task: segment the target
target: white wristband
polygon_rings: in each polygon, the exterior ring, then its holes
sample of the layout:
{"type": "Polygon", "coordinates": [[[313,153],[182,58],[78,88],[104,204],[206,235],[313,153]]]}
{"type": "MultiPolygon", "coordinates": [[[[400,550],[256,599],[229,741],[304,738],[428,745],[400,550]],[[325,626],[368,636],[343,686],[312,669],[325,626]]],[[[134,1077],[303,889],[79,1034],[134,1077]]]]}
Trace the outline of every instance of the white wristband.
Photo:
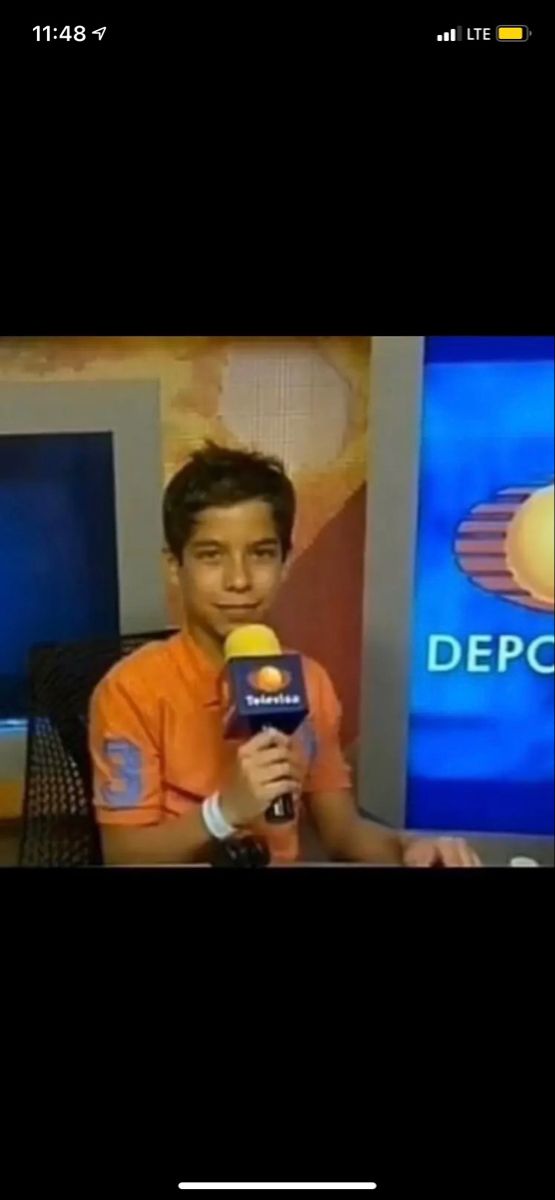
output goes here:
{"type": "Polygon", "coordinates": [[[211,836],[217,840],[222,841],[232,836],[236,831],[234,827],[229,824],[221,811],[219,793],[216,792],[204,800],[202,804],[202,816],[206,827],[211,836]]]}

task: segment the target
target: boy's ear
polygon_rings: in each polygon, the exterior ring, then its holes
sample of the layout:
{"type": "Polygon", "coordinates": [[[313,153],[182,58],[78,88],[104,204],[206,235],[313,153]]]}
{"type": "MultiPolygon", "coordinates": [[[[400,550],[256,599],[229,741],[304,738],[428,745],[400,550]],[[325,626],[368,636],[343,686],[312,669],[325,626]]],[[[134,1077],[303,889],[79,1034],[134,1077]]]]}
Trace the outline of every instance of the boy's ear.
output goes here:
{"type": "Polygon", "coordinates": [[[282,570],[281,581],[283,582],[288,576],[291,568],[293,555],[293,548],[292,546],[286,557],[282,561],[282,570]]]}
{"type": "Polygon", "coordinates": [[[180,565],[168,547],[164,547],[162,552],[168,574],[172,584],[177,584],[179,580],[179,567],[180,565]]]}

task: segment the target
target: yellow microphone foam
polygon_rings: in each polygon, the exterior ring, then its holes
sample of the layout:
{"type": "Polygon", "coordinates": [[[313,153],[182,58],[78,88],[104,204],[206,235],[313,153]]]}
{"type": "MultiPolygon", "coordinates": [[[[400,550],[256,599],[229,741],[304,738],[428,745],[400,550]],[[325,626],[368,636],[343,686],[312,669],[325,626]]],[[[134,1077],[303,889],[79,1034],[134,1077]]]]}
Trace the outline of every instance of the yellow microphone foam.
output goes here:
{"type": "Polygon", "coordinates": [[[241,626],[234,630],[227,636],[224,646],[224,654],[226,662],[231,658],[242,657],[263,657],[281,654],[281,648],[278,639],[273,630],[264,625],[255,624],[241,626]]]}

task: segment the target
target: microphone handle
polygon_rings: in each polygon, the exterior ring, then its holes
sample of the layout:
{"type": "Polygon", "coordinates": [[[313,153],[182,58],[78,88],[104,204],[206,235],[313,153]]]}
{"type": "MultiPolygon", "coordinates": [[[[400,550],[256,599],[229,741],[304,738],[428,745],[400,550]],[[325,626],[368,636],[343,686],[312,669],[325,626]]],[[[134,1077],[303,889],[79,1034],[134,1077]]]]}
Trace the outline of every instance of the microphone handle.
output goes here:
{"type": "MultiPolygon", "coordinates": [[[[288,792],[275,800],[268,808],[265,813],[266,821],[271,824],[283,824],[291,822],[295,816],[295,808],[293,798],[288,792]]],[[[263,731],[271,730],[271,726],[263,725],[263,731]]]]}
{"type": "Polygon", "coordinates": [[[293,798],[291,794],[287,793],[277,798],[268,808],[265,813],[266,821],[271,824],[282,824],[290,822],[294,819],[295,813],[295,808],[293,798]]]}

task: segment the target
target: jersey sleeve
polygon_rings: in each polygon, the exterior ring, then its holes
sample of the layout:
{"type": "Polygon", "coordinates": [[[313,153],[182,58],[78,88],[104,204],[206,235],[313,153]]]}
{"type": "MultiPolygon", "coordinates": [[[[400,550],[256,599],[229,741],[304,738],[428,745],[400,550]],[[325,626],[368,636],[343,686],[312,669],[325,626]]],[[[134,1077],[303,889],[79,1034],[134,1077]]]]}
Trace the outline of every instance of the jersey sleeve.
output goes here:
{"type": "Polygon", "coordinates": [[[313,737],[313,748],[310,767],[306,777],[303,790],[308,793],[328,791],[350,790],[352,785],[352,772],[343,755],[340,742],[341,707],[331,680],[324,668],[314,663],[309,686],[310,712],[310,721],[313,737]]]}
{"type": "Polygon", "coordinates": [[[158,823],[162,818],[162,798],[160,754],[152,703],[131,681],[119,680],[117,674],[105,678],[97,687],[91,699],[89,718],[89,743],[93,772],[93,801],[96,817],[100,824],[142,826],[158,823]]]}

